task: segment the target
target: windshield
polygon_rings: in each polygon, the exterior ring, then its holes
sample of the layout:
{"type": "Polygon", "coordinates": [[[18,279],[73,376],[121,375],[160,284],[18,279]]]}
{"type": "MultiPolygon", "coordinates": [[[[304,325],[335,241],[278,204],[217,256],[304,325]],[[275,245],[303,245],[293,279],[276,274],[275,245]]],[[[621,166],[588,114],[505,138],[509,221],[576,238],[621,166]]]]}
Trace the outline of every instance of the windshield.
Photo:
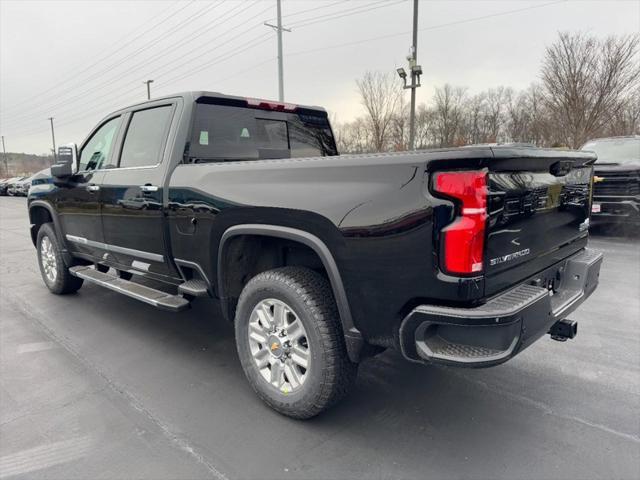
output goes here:
{"type": "Polygon", "coordinates": [[[593,151],[598,155],[597,163],[630,163],[640,161],[640,137],[636,138],[630,138],[610,139],[596,140],[588,142],[582,147],[582,150],[593,151]]]}
{"type": "Polygon", "coordinates": [[[316,115],[268,111],[244,107],[204,104],[197,104],[190,142],[189,157],[196,161],[231,161],[288,158],[337,155],[336,147],[326,114],[320,112],[316,115]]]}

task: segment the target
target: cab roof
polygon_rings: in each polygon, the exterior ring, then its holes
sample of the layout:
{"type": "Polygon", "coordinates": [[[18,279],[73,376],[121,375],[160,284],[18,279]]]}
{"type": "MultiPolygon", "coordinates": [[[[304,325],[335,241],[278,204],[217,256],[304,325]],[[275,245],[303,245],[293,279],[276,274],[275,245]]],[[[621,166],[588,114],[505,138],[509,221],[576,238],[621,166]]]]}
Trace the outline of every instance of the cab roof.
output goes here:
{"type": "Polygon", "coordinates": [[[251,97],[244,97],[224,94],[219,92],[205,91],[187,91],[158,97],[145,101],[136,103],[125,107],[119,110],[127,109],[135,106],[144,105],[148,103],[154,103],[160,100],[182,98],[187,102],[208,103],[206,99],[228,103],[243,102],[247,102],[251,105],[269,105],[275,107],[272,109],[279,109],[275,106],[281,106],[283,110],[303,109],[308,110],[312,110],[326,113],[326,109],[320,106],[314,105],[304,105],[287,102],[282,102],[266,99],[259,99],[251,97]]]}

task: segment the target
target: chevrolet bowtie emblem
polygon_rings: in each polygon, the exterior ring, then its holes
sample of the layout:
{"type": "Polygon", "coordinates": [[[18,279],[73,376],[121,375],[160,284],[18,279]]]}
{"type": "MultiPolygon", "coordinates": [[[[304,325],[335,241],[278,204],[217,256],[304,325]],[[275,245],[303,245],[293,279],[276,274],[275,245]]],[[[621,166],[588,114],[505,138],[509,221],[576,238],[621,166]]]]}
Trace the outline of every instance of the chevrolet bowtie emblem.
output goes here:
{"type": "Polygon", "coordinates": [[[605,180],[603,177],[595,176],[593,178],[593,182],[596,183],[597,183],[601,182],[605,180]]]}

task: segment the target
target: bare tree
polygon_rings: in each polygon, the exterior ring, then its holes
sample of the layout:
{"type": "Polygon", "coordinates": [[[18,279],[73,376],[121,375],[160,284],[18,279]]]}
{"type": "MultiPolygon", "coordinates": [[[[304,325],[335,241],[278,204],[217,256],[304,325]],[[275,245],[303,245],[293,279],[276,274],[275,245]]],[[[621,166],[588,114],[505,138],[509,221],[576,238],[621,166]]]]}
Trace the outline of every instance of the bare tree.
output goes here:
{"type": "MultiPolygon", "coordinates": [[[[541,69],[542,83],[532,85],[523,92],[514,92],[511,88],[500,86],[468,97],[465,87],[455,87],[448,84],[436,89],[431,103],[416,106],[416,148],[444,147],[475,143],[527,142],[540,146],[563,145],[578,148],[589,138],[618,135],[640,134],[640,36],[611,37],[601,40],[582,34],[561,33],[557,42],[549,47],[541,69]]],[[[408,133],[406,106],[402,102],[401,89],[391,74],[368,72],[357,84],[367,115],[337,127],[336,134],[340,150],[346,152],[364,152],[406,149],[408,133]]]]}
{"type": "Polygon", "coordinates": [[[408,106],[404,101],[401,95],[396,111],[392,117],[389,129],[388,142],[391,149],[395,151],[399,151],[406,150],[408,146],[409,136],[409,110],[408,106]]]}
{"type": "Polygon", "coordinates": [[[605,136],[616,136],[623,135],[640,134],[640,86],[624,100],[624,105],[614,116],[607,126],[604,132],[605,136]]]}
{"type": "Polygon", "coordinates": [[[597,135],[625,106],[625,97],[637,86],[640,79],[640,65],[637,60],[640,36],[609,37],[603,40],[581,34],[561,33],[558,41],[547,49],[542,68],[542,77],[544,88],[544,99],[556,132],[564,143],[576,149],[589,138],[597,135]]]}
{"type": "Polygon", "coordinates": [[[415,144],[417,149],[422,149],[431,147],[435,145],[436,141],[434,133],[435,115],[435,111],[424,104],[419,104],[416,109],[415,128],[415,144]]]}
{"type": "Polygon", "coordinates": [[[500,138],[503,131],[503,125],[506,120],[506,113],[507,107],[513,94],[513,89],[500,86],[496,88],[488,90],[485,96],[486,100],[486,106],[485,121],[487,132],[487,137],[484,142],[498,142],[505,139],[500,138]]]}
{"type": "Polygon", "coordinates": [[[372,138],[373,148],[377,151],[384,151],[387,145],[390,126],[397,111],[400,101],[402,91],[394,76],[389,73],[375,72],[366,72],[363,78],[356,81],[361,98],[361,101],[367,112],[367,120],[370,126],[372,138]]]}
{"type": "Polygon", "coordinates": [[[334,134],[335,134],[338,151],[342,153],[365,153],[373,151],[372,142],[369,128],[365,120],[360,117],[351,122],[333,125],[334,134]]]}
{"type": "Polygon", "coordinates": [[[463,106],[466,96],[466,88],[460,87],[454,87],[446,83],[442,88],[437,88],[435,92],[434,101],[434,129],[437,143],[439,147],[453,146],[463,142],[459,137],[463,119],[463,106]]]}
{"type": "Polygon", "coordinates": [[[464,119],[461,128],[461,135],[464,139],[465,143],[472,144],[484,143],[486,135],[484,129],[485,93],[482,92],[470,98],[465,107],[464,114],[464,119]]]}

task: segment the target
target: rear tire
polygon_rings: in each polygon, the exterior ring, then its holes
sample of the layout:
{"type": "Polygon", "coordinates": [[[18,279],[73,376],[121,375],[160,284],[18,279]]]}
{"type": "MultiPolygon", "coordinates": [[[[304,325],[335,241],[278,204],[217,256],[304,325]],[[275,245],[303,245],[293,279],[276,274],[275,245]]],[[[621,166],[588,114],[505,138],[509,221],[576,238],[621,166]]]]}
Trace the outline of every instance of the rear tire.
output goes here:
{"type": "Polygon", "coordinates": [[[240,296],[236,312],[235,325],[236,343],[240,360],[247,379],[260,398],[272,408],[282,414],[299,419],[307,419],[317,415],[333,405],[346,396],[356,379],[358,365],[349,361],[338,312],[330,285],[324,277],[312,270],[299,267],[283,267],[258,274],[247,283],[240,296]]]}
{"type": "Polygon", "coordinates": [[[58,242],[53,225],[50,223],[45,223],[39,229],[36,242],[40,271],[44,282],[51,292],[55,294],[64,294],[73,293],[80,289],[83,283],[83,280],[72,275],[63,260],[61,249],[58,242]]]}

